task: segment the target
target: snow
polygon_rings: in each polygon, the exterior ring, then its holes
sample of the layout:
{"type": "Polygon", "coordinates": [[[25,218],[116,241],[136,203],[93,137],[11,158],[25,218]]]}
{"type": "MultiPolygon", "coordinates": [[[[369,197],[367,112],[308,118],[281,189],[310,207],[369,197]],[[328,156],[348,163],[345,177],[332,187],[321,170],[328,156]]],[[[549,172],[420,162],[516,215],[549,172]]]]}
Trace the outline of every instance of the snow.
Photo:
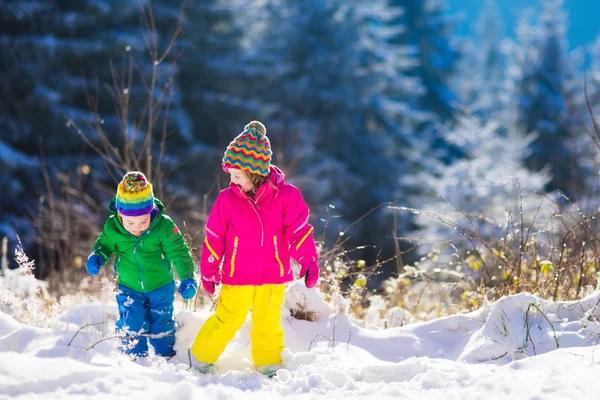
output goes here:
{"type": "MultiPolygon", "coordinates": [[[[345,307],[331,307],[317,290],[307,290],[299,280],[289,286],[282,321],[285,333],[286,348],[282,355],[285,367],[272,380],[255,372],[250,355],[250,318],[236,335],[216,365],[215,375],[203,375],[189,369],[187,351],[197,332],[209,315],[211,306],[195,311],[183,310],[181,302],[176,304],[178,328],[176,345],[177,355],[169,361],[154,355],[133,361],[118,351],[113,322],[117,311],[116,303],[108,296],[105,301],[86,302],[80,299],[66,303],[68,307],[33,326],[17,321],[4,306],[0,315],[0,399],[68,399],[91,398],[97,399],[166,398],[173,400],[200,398],[234,399],[243,396],[248,399],[293,398],[391,398],[452,399],[553,399],[597,397],[600,356],[595,353],[600,331],[599,316],[600,290],[577,302],[549,302],[530,294],[510,295],[469,314],[457,315],[386,329],[353,318],[343,312],[345,307]],[[299,308],[319,314],[314,322],[292,318],[289,310],[299,308]]],[[[4,287],[10,280],[1,281],[4,287]]]]}

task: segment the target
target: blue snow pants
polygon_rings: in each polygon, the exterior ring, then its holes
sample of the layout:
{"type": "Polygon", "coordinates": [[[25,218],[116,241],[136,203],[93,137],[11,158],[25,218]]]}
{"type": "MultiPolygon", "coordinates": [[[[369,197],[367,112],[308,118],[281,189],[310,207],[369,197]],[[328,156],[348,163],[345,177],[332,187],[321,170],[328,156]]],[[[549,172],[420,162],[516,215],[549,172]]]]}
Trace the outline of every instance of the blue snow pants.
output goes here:
{"type": "Polygon", "coordinates": [[[144,357],[148,355],[148,342],[154,348],[156,355],[169,356],[175,354],[174,348],[175,338],[175,327],[173,302],[175,297],[175,280],[151,292],[145,293],[133,290],[119,283],[116,297],[119,311],[119,319],[116,323],[118,333],[127,335],[122,339],[121,350],[127,354],[144,357]]]}

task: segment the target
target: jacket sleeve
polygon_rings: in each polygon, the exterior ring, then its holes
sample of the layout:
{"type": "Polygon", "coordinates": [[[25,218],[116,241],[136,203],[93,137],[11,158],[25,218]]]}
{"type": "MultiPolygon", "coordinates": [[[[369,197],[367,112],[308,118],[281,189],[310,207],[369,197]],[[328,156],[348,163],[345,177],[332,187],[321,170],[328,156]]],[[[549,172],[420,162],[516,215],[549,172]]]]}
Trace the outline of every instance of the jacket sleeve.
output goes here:
{"type": "Polygon", "coordinates": [[[293,187],[290,193],[288,200],[284,206],[284,212],[283,219],[285,232],[290,248],[290,256],[296,260],[300,264],[305,264],[311,262],[318,262],[318,256],[313,233],[314,227],[308,223],[309,217],[309,210],[300,192],[297,188],[293,187]]]}
{"type": "Polygon", "coordinates": [[[210,280],[219,272],[220,265],[225,251],[225,238],[230,222],[230,215],[225,205],[223,197],[225,192],[221,192],[217,198],[210,212],[206,226],[206,236],[202,246],[202,250],[200,256],[200,271],[203,279],[210,280]]]}
{"type": "Polygon", "coordinates": [[[195,278],[195,266],[191,252],[182,234],[174,222],[170,217],[164,215],[161,217],[165,219],[161,243],[164,254],[169,261],[174,265],[181,280],[192,278],[195,278]]]}
{"type": "Polygon", "coordinates": [[[114,224],[114,220],[111,219],[115,217],[110,217],[106,222],[100,235],[95,242],[93,247],[92,254],[96,254],[101,256],[103,259],[105,265],[115,252],[116,250],[114,241],[110,239],[110,235],[106,233],[111,230],[110,224],[114,224]]]}

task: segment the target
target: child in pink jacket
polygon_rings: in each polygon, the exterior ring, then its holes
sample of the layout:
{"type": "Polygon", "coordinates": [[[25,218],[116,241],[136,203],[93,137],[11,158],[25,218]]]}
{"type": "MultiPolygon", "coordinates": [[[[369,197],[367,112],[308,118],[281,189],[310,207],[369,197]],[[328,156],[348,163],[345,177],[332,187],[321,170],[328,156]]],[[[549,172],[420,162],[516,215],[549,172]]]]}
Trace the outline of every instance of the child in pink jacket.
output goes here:
{"type": "Polygon", "coordinates": [[[301,266],[300,277],[304,277],[306,286],[311,289],[318,281],[319,269],[317,264],[318,258],[313,235],[313,227],[308,223],[309,211],[299,190],[294,186],[285,182],[285,176],[281,170],[270,164],[272,153],[264,124],[253,120],[227,147],[223,160],[223,169],[230,174],[231,185],[219,193],[211,211],[206,226],[206,238],[203,243],[200,261],[201,284],[208,293],[213,294],[216,285],[223,283],[215,312],[203,325],[190,349],[190,360],[193,367],[204,373],[208,373],[226,346],[245,321],[248,311],[252,309],[252,323],[251,338],[253,359],[258,371],[272,377],[281,367],[281,352],[284,347],[283,331],[280,321],[286,283],[294,279],[290,261],[293,257],[301,266]]]}

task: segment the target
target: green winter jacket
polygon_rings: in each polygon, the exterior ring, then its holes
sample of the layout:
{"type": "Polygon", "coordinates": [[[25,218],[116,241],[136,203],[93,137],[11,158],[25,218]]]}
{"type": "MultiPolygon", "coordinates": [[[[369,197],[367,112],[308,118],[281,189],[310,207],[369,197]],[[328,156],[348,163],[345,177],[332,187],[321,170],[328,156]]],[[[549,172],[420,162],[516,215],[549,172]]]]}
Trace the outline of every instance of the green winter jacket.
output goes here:
{"type": "Polygon", "coordinates": [[[115,207],[115,198],[109,204],[109,209],[113,214],[107,220],[100,236],[96,241],[93,249],[93,253],[100,255],[106,263],[116,252],[116,257],[114,265],[118,278],[118,282],[133,290],[141,292],[150,292],[174,280],[172,266],[174,265],[181,280],[195,277],[195,268],[191,252],[182,235],[171,218],[164,214],[164,206],[157,198],[154,203],[158,208],[158,213],[151,222],[149,228],[137,237],[131,234],[123,227],[115,207]]]}

